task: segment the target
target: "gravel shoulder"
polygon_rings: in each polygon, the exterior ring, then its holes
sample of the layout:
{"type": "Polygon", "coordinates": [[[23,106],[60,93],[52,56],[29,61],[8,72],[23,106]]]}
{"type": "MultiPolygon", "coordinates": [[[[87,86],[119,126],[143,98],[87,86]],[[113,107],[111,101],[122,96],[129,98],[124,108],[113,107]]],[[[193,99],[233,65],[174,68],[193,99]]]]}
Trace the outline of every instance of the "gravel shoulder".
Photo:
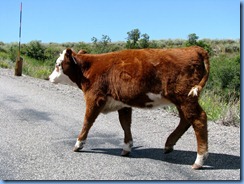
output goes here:
{"type": "Polygon", "coordinates": [[[133,116],[132,131],[134,139],[134,148],[130,157],[119,157],[123,142],[123,132],[118,120],[117,111],[106,115],[101,114],[97,119],[89,134],[87,144],[82,152],[74,153],[72,149],[82,124],[85,108],[82,92],[78,88],[62,85],[55,85],[47,81],[26,76],[18,77],[14,76],[13,70],[5,69],[0,69],[0,175],[0,180],[124,180],[240,180],[241,174],[240,139],[241,139],[240,128],[223,126],[212,122],[208,122],[209,138],[209,157],[203,170],[195,171],[190,168],[196,158],[196,140],[192,127],[187,131],[178,142],[173,153],[163,154],[164,144],[168,136],[178,124],[179,118],[168,113],[159,108],[152,110],[133,109],[133,116]]]}

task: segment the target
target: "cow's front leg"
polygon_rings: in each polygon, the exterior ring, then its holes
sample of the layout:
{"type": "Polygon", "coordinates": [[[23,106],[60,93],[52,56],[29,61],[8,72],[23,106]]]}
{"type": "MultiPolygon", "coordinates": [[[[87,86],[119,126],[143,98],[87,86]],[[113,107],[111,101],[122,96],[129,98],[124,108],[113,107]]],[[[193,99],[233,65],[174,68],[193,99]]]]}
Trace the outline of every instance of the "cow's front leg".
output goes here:
{"type": "Polygon", "coordinates": [[[132,113],[132,108],[123,108],[119,110],[118,109],[119,119],[120,123],[124,131],[124,142],[123,149],[121,153],[122,156],[128,156],[130,154],[133,143],[131,131],[132,113]]]}
{"type": "Polygon", "coordinates": [[[88,120],[85,116],[83,125],[82,129],[79,134],[75,145],[73,150],[76,152],[77,151],[78,151],[83,148],[86,142],[86,141],[88,134],[89,131],[93,124],[95,120],[96,119],[92,120],[88,120]]]}
{"type": "Polygon", "coordinates": [[[87,137],[90,129],[95,121],[95,120],[101,111],[101,109],[104,107],[105,101],[100,99],[98,100],[100,101],[88,99],[87,101],[86,99],[86,111],[84,119],[84,121],[82,129],[79,134],[75,145],[73,150],[76,152],[83,148],[83,147],[86,142],[87,137]]]}

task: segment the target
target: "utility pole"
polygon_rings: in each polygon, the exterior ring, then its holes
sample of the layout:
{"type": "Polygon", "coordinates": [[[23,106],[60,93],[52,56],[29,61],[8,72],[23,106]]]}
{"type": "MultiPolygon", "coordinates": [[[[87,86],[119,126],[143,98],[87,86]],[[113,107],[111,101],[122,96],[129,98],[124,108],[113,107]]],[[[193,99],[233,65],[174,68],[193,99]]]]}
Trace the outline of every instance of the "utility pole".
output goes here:
{"type": "Polygon", "coordinates": [[[20,53],[21,41],[21,32],[22,16],[22,3],[21,1],[20,8],[20,20],[19,35],[19,45],[18,52],[18,56],[16,60],[15,72],[15,76],[20,76],[22,75],[22,71],[23,59],[24,58],[20,57],[20,53]]]}

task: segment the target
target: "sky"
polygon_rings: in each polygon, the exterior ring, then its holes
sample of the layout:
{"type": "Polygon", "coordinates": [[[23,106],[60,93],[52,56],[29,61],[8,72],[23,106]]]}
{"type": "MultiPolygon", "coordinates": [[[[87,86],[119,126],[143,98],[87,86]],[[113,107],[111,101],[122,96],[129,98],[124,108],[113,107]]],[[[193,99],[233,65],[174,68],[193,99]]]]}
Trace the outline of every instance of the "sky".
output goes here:
{"type": "Polygon", "coordinates": [[[22,1],[22,26],[21,43],[27,43],[34,40],[39,40],[43,43],[58,42],[56,43],[73,42],[91,42],[91,38],[94,37],[101,39],[103,35],[108,35],[113,42],[122,41],[126,41],[127,33],[134,29],[139,29],[142,34],[146,33],[150,36],[150,40],[171,39],[187,39],[188,34],[195,33],[201,39],[240,39],[240,0],[144,0],[3,0],[0,6],[0,41],[7,43],[19,41],[20,9],[20,4],[22,1]]]}

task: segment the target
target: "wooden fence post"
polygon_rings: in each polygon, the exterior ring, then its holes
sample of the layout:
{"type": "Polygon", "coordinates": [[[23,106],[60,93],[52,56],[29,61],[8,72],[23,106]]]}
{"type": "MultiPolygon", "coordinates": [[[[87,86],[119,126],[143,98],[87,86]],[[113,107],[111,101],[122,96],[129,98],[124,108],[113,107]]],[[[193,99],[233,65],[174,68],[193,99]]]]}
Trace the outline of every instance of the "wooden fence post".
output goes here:
{"type": "Polygon", "coordinates": [[[22,57],[18,57],[16,60],[15,72],[15,76],[22,76],[22,72],[23,58],[22,57]]]}

